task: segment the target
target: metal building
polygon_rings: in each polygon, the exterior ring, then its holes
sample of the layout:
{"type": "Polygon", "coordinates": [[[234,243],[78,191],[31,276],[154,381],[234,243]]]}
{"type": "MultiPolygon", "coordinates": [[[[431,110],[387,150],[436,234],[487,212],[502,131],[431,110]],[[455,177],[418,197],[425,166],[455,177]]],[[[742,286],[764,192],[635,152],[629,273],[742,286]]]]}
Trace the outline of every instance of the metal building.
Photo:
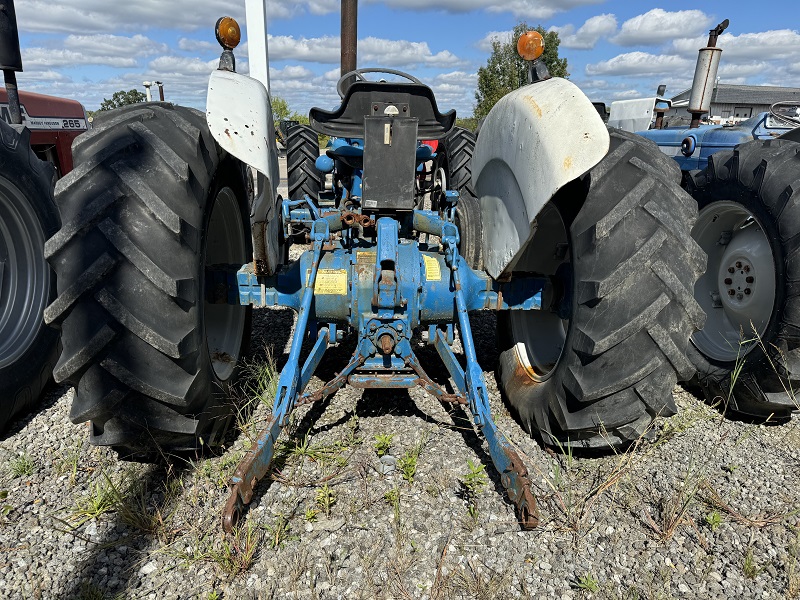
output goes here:
{"type": "MultiPolygon", "coordinates": [[[[800,103],[800,88],[793,87],[717,84],[713,94],[709,116],[711,120],[732,121],[738,122],[762,112],[769,110],[770,105],[780,101],[791,101],[800,103]]],[[[672,98],[672,107],[667,116],[688,116],[686,109],[691,89],[686,89],[672,98]]]]}

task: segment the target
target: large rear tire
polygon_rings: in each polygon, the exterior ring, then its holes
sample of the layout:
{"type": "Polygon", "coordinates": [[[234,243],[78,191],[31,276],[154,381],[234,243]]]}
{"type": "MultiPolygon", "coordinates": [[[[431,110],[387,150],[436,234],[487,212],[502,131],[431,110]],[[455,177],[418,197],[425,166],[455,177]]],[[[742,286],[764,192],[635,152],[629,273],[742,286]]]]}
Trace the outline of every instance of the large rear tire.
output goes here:
{"type": "Polygon", "coordinates": [[[564,290],[560,311],[520,311],[500,315],[498,330],[500,344],[499,379],[507,399],[527,431],[552,446],[587,448],[626,445],[648,432],[654,417],[672,415],[677,411],[671,392],[677,380],[692,376],[694,368],[686,355],[690,334],[702,326],[705,316],[691,292],[705,265],[705,256],[689,234],[697,213],[696,204],[680,187],[680,173],[673,161],[661,154],[654,144],[632,134],[611,129],[611,147],[605,158],[585,176],[563,188],[538,216],[538,229],[517,269],[554,277],[564,290]]]}
{"type": "Polygon", "coordinates": [[[315,202],[320,191],[324,190],[325,176],[316,167],[316,161],[319,156],[319,148],[318,135],[307,125],[295,125],[289,129],[286,140],[287,173],[289,200],[301,199],[307,194],[315,202]]]}
{"type": "Polygon", "coordinates": [[[45,310],[45,320],[62,326],[63,351],[54,373],[56,381],[68,381],[76,387],[70,418],[77,423],[91,421],[91,439],[94,444],[115,446],[123,454],[152,456],[156,452],[184,451],[219,442],[232,418],[228,395],[250,336],[250,310],[236,305],[207,303],[205,269],[211,264],[245,264],[251,255],[244,169],[217,147],[207,128],[203,114],[195,110],[157,103],[126,107],[98,115],[93,129],[72,144],[76,168],[58,183],[56,197],[64,227],[46,243],[46,255],[58,276],[58,298],[45,310]]]}
{"type": "Polygon", "coordinates": [[[55,279],[44,257],[44,243],[59,227],[58,213],[53,200],[53,181],[55,172],[51,164],[37,158],[29,145],[30,133],[26,128],[20,132],[0,119],[0,431],[4,430],[14,417],[32,408],[49,380],[57,358],[58,332],[44,325],[42,315],[46,305],[55,298],[56,286],[55,279]]]}
{"type": "Polygon", "coordinates": [[[693,335],[690,356],[697,369],[698,382],[709,401],[722,403],[727,409],[757,418],[785,418],[800,407],[796,391],[800,389],[800,216],[797,191],[800,187],[800,144],[786,140],[756,140],[710,156],[707,169],[695,175],[690,182],[690,189],[698,204],[701,214],[691,234],[709,255],[708,271],[697,283],[694,294],[709,316],[704,329],[693,335]]]}

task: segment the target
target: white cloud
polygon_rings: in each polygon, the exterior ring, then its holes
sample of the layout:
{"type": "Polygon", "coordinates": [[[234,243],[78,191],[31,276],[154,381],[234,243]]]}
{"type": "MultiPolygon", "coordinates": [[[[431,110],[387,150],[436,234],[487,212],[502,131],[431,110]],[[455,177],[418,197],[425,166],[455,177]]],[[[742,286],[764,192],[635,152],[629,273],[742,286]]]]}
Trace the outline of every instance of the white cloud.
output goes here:
{"type": "Polygon", "coordinates": [[[509,43],[512,38],[513,31],[510,30],[506,31],[491,31],[474,45],[480,50],[486,52],[490,52],[492,49],[492,45],[495,40],[501,43],[509,43]]]}
{"type": "MultiPolygon", "coordinates": [[[[462,64],[461,60],[449,51],[444,51],[434,54],[426,43],[403,40],[390,40],[372,37],[368,37],[358,40],[359,63],[364,64],[371,64],[388,67],[413,67],[421,65],[435,67],[450,67],[462,64]]],[[[339,37],[327,36],[316,38],[296,38],[289,36],[269,36],[269,49],[271,61],[291,60],[327,64],[336,64],[340,62],[339,37]]]]}
{"type": "Polygon", "coordinates": [[[108,66],[118,68],[133,68],[139,65],[137,58],[167,52],[168,48],[166,44],[156,42],[140,34],[130,37],[107,34],[96,34],[92,35],[70,35],[65,38],[59,47],[31,47],[22,49],[23,64],[26,69],[43,70],[61,67],[70,67],[86,65],[108,66]]]}
{"type": "MultiPolygon", "coordinates": [[[[755,60],[800,59],[800,32],[792,30],[783,29],[734,35],[729,33],[723,33],[718,39],[717,46],[723,49],[721,64],[735,62],[749,62],[755,60]]],[[[707,36],[702,36],[689,39],[679,39],[673,41],[672,48],[682,54],[697,56],[698,49],[705,46],[707,42],[707,36]]]]}
{"type": "Polygon", "coordinates": [[[615,76],[648,76],[688,72],[692,71],[695,64],[690,60],[676,55],[656,55],[639,51],[618,55],[608,60],[586,65],[586,75],[615,76]]]}
{"type": "Polygon", "coordinates": [[[167,52],[168,48],[166,44],[157,42],[140,34],[131,37],[108,34],[94,34],[92,35],[68,35],[62,43],[65,48],[79,52],[84,55],[105,56],[120,56],[124,57],[143,56],[167,52]]]}
{"type": "Polygon", "coordinates": [[[544,19],[552,16],[557,13],[581,6],[599,4],[603,0],[368,0],[368,3],[383,3],[391,7],[412,10],[440,10],[452,13],[464,13],[481,10],[486,10],[490,12],[510,13],[516,18],[535,18],[544,19]]]}
{"type": "MultiPolygon", "coordinates": [[[[24,0],[15,6],[21,32],[70,33],[76,31],[90,32],[139,31],[154,28],[171,28],[185,31],[189,30],[206,29],[212,34],[215,22],[219,17],[227,15],[236,18],[241,24],[245,23],[244,1],[232,2],[228,0],[71,0],[67,3],[56,3],[51,0],[24,0]]],[[[286,19],[309,12],[315,14],[325,14],[338,11],[338,0],[268,0],[267,7],[269,19],[286,19]]]]}
{"type": "Polygon", "coordinates": [[[659,8],[655,8],[645,13],[632,18],[623,23],[618,34],[611,40],[616,44],[624,46],[647,45],[657,45],[671,40],[693,36],[698,34],[703,30],[708,29],[711,23],[711,17],[699,10],[688,10],[669,12],[659,8]]]}
{"type": "Polygon", "coordinates": [[[209,41],[192,39],[183,37],[179,39],[178,44],[179,49],[188,52],[203,52],[220,51],[220,47],[218,43],[213,43],[209,41]]]}
{"type": "Polygon", "coordinates": [[[289,80],[310,80],[314,78],[314,74],[306,67],[298,65],[290,65],[280,69],[270,69],[270,82],[274,79],[289,80]]]}
{"type": "Polygon", "coordinates": [[[64,49],[36,48],[28,48],[22,50],[23,65],[25,69],[44,70],[61,67],[69,67],[77,65],[93,65],[126,68],[135,67],[139,64],[136,58],[116,56],[93,56],[70,50],[64,49]]]}
{"type": "Polygon", "coordinates": [[[561,42],[560,46],[573,49],[593,49],[600,39],[608,37],[617,31],[617,22],[616,17],[612,14],[602,14],[589,18],[576,32],[573,25],[569,24],[562,27],[551,27],[550,31],[557,31],[561,42]]]}

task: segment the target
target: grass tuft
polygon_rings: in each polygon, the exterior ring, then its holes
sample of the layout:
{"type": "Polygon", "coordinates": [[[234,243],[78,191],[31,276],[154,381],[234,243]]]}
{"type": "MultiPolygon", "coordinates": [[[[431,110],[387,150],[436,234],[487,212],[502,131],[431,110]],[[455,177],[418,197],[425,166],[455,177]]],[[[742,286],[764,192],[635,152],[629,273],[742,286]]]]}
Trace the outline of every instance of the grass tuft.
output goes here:
{"type": "Polygon", "coordinates": [[[31,476],[38,471],[38,466],[30,455],[25,452],[11,460],[10,467],[12,478],[31,476]]]}

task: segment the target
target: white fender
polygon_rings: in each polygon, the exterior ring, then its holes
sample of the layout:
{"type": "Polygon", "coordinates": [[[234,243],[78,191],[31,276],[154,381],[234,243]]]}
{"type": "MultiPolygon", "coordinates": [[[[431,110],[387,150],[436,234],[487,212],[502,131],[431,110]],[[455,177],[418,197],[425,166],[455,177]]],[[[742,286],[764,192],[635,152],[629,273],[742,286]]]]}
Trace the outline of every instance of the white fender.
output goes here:
{"type": "Polygon", "coordinates": [[[517,89],[504,97],[491,110],[480,131],[472,161],[473,185],[481,204],[485,268],[491,277],[497,278],[513,269],[525,246],[535,232],[537,215],[558,190],[599,163],[609,150],[610,138],[606,127],[594,106],[577,86],[565,79],[554,78],[517,89]]]}
{"type": "Polygon", "coordinates": [[[263,84],[258,80],[234,72],[215,70],[210,77],[208,87],[206,117],[209,128],[213,136],[223,149],[265,175],[276,190],[279,181],[278,158],[270,96],[263,84]]]}
{"type": "Polygon", "coordinates": [[[276,217],[279,209],[277,188],[280,180],[277,148],[270,96],[263,83],[255,79],[229,71],[214,70],[209,78],[207,101],[206,118],[211,134],[224,150],[258,171],[250,215],[253,240],[254,258],[265,273],[270,274],[276,269],[280,259],[278,244],[279,232],[275,230],[279,221],[276,217]]]}

